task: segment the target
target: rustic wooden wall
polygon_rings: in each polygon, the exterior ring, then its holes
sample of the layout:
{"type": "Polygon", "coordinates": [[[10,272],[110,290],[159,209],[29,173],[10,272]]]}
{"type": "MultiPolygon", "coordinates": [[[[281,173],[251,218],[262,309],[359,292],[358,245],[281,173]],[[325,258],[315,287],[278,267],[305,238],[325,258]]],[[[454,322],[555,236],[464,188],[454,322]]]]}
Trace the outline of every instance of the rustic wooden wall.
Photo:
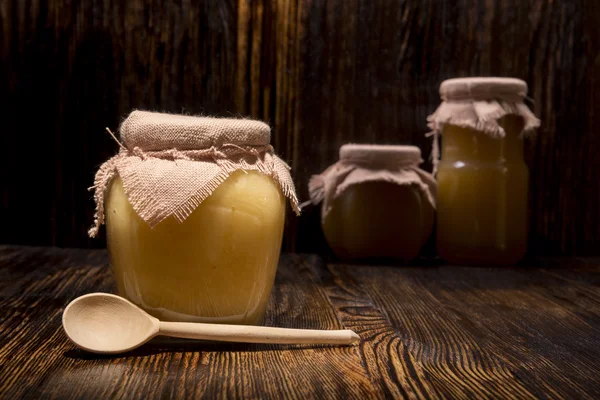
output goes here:
{"type": "MultiPolygon", "coordinates": [[[[88,188],[98,165],[116,151],[116,144],[102,131],[105,126],[116,128],[123,117],[133,108],[222,115],[247,115],[267,120],[273,128],[275,149],[291,164],[301,198],[306,199],[308,176],[321,170],[335,159],[338,147],[345,142],[414,143],[427,154],[431,144],[424,138],[426,117],[438,104],[437,86],[444,78],[473,75],[505,75],[525,79],[544,127],[528,146],[527,160],[531,168],[531,234],[534,253],[598,253],[600,241],[600,140],[598,136],[600,106],[600,6],[598,0],[357,0],[189,1],[95,0],[86,2],[1,0],[0,5],[0,97],[2,149],[2,187],[1,242],[61,246],[103,246],[102,240],[91,241],[84,235],[92,220],[93,206],[88,188]]],[[[316,210],[308,210],[300,220],[289,217],[285,248],[309,251],[321,248],[316,210]]]]}

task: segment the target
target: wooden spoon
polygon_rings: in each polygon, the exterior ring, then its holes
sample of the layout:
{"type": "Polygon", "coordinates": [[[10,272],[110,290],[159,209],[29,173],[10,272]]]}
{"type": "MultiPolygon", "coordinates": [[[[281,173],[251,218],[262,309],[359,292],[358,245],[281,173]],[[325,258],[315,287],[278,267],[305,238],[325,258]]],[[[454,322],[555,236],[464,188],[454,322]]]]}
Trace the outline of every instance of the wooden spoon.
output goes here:
{"type": "Polygon", "coordinates": [[[351,330],[313,330],[199,323],[169,322],[160,321],[122,297],[104,293],[94,293],[79,297],[69,304],[63,314],[63,328],[72,342],[79,347],[90,352],[111,354],[125,352],[138,347],[158,335],[182,338],[232,342],[288,344],[322,344],[345,345],[354,343],[360,340],[359,336],[351,330]]]}

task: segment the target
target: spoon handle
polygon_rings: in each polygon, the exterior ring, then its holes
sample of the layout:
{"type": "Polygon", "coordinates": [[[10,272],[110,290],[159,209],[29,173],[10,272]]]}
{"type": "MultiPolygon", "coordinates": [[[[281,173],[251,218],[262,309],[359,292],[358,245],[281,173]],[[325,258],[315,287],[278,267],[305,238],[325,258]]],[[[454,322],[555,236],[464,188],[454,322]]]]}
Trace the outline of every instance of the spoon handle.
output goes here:
{"type": "Polygon", "coordinates": [[[167,322],[160,322],[158,335],[162,335],[181,338],[231,342],[287,344],[331,344],[343,345],[359,342],[360,338],[353,330],[319,330],[297,329],[253,326],[228,325],[200,323],[167,322]]]}

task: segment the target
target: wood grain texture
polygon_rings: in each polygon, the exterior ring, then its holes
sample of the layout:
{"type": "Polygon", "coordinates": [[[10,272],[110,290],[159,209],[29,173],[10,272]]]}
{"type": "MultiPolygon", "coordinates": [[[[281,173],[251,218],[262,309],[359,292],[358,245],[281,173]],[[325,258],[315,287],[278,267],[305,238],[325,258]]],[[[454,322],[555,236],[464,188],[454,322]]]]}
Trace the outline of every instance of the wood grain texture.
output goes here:
{"type": "MultiPolygon", "coordinates": [[[[204,396],[211,398],[322,398],[336,396],[355,398],[369,398],[373,392],[355,347],[322,347],[228,344],[199,344],[191,342],[174,342],[164,338],[122,357],[105,357],[92,355],[78,350],[69,342],[60,325],[62,311],[70,300],[88,292],[113,290],[105,251],[38,249],[2,247],[0,251],[0,304],[6,311],[2,317],[0,328],[0,398],[54,397],[59,398],[193,398],[204,396]]],[[[288,255],[283,257],[266,318],[266,325],[283,327],[317,329],[338,329],[342,327],[311,267],[318,259],[288,255]]]]}
{"type": "Polygon", "coordinates": [[[321,347],[199,343],[158,339],[131,353],[113,357],[93,355],[76,349],[68,340],[60,324],[62,311],[71,299],[89,292],[113,290],[105,251],[0,246],[0,394],[0,398],[199,398],[418,398],[596,398],[600,397],[600,259],[539,259],[521,268],[469,268],[428,265],[405,267],[327,264],[318,256],[283,254],[266,316],[266,325],[296,328],[331,329],[351,328],[363,338],[358,347],[321,347]]]}
{"type": "MultiPolygon", "coordinates": [[[[412,143],[422,148],[425,160],[430,149],[424,118],[439,104],[437,89],[443,78],[474,75],[506,75],[527,80],[534,109],[544,126],[537,137],[528,144],[526,157],[531,171],[531,251],[535,254],[598,254],[600,247],[600,184],[600,140],[597,133],[600,110],[600,36],[596,33],[600,18],[600,3],[595,0],[488,0],[358,0],[354,1],[260,0],[207,0],[198,2],[99,0],[69,3],[50,0],[0,1],[0,108],[2,112],[2,226],[0,242],[81,247],[105,245],[103,240],[91,241],[84,235],[92,220],[93,206],[88,188],[98,165],[116,151],[116,146],[103,131],[104,126],[114,128],[134,108],[227,116],[242,115],[263,119],[272,126],[274,147],[291,166],[301,199],[307,199],[307,180],[335,160],[339,146],[346,142],[412,143]]],[[[321,252],[324,248],[316,210],[308,210],[302,218],[288,217],[284,249],[321,252]]]]}
{"type": "Polygon", "coordinates": [[[445,398],[462,398],[473,396],[479,398],[558,398],[597,397],[600,393],[598,374],[598,352],[592,343],[598,336],[598,310],[588,305],[598,294],[598,271],[589,271],[596,263],[563,260],[558,266],[551,266],[542,260],[522,269],[479,269],[454,267],[416,268],[411,269],[330,267],[335,273],[349,275],[363,286],[363,290],[369,294],[375,307],[385,310],[390,323],[394,327],[430,385],[437,388],[445,398]],[[580,275],[581,279],[571,282],[572,277],[580,275]],[[481,379],[486,379],[486,385],[481,385],[481,379]]]}

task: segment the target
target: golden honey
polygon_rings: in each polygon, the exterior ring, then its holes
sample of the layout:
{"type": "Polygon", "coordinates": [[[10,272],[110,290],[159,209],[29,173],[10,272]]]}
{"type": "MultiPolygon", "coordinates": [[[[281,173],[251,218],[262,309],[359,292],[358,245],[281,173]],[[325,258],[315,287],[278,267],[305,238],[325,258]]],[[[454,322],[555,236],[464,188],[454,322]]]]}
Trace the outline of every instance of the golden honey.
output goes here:
{"type": "Polygon", "coordinates": [[[351,186],[332,202],[331,210],[323,220],[323,231],[330,246],[336,255],[343,259],[390,258],[406,261],[414,259],[419,253],[422,246],[431,234],[434,217],[434,209],[421,190],[411,185],[402,186],[385,182],[367,182],[351,186]]]}
{"type": "Polygon", "coordinates": [[[437,249],[440,256],[451,263],[480,264],[513,264],[525,255],[527,247],[528,170],[523,157],[523,142],[520,137],[523,127],[522,117],[508,115],[498,121],[507,134],[502,138],[495,138],[475,130],[446,125],[443,130],[441,160],[438,173],[437,236],[437,249]]]}
{"type": "Polygon", "coordinates": [[[152,228],[137,215],[128,201],[119,178],[113,180],[107,193],[105,209],[108,247],[111,265],[119,293],[154,316],[163,320],[242,324],[258,324],[262,321],[276,272],[283,232],[285,212],[285,200],[278,185],[268,176],[255,171],[237,170],[226,180],[181,223],[171,216],[152,228]]]}

